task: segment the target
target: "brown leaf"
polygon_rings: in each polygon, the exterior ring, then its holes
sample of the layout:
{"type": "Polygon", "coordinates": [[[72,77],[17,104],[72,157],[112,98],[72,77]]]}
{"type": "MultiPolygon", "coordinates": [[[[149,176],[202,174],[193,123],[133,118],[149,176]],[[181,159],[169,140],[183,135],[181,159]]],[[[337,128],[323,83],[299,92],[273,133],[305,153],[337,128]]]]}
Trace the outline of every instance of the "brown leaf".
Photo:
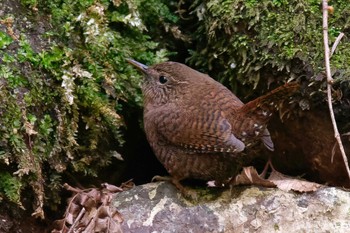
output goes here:
{"type": "Polygon", "coordinates": [[[72,213],[68,212],[66,216],[65,217],[67,223],[71,225],[74,223],[74,217],[72,213]]]}
{"type": "Polygon", "coordinates": [[[95,221],[93,221],[91,220],[84,230],[84,232],[96,232],[94,231],[95,227],[95,221]]]}
{"type": "Polygon", "coordinates": [[[98,214],[96,215],[100,218],[105,218],[109,216],[110,215],[109,212],[109,207],[107,206],[101,206],[98,210],[98,214]]]}
{"type": "Polygon", "coordinates": [[[81,193],[75,198],[74,202],[77,203],[82,206],[86,208],[87,209],[89,209],[96,205],[96,201],[92,198],[86,193],[81,193]]]}
{"type": "MultiPolygon", "coordinates": [[[[80,189],[72,187],[67,184],[63,185],[66,189],[76,194],[67,202],[69,203],[63,220],[57,221],[58,227],[55,227],[55,232],[64,233],[68,232],[67,224],[71,225],[70,231],[75,232],[97,232],[122,233],[120,223],[124,221],[117,209],[109,206],[114,193],[123,191],[125,190],[116,186],[105,183],[101,184],[102,188],[80,189]],[[84,210],[84,212],[80,211],[84,210]]],[[[123,188],[130,188],[134,186],[131,180],[123,184],[122,183],[123,188]]]]}
{"type": "Polygon", "coordinates": [[[323,185],[320,185],[320,184],[303,180],[298,179],[286,176],[279,172],[275,170],[273,170],[270,175],[268,179],[270,181],[277,185],[278,188],[284,191],[289,191],[291,190],[301,192],[310,192],[315,191],[323,185]]]}
{"type": "Polygon", "coordinates": [[[79,213],[81,209],[81,206],[76,204],[73,202],[69,205],[68,213],[69,213],[74,217],[76,217],[79,213]]]}
{"type": "Polygon", "coordinates": [[[103,193],[102,193],[100,202],[104,205],[108,205],[108,203],[110,203],[113,197],[113,195],[114,193],[107,190],[103,190],[103,193]]]}
{"type": "Polygon", "coordinates": [[[96,218],[94,232],[104,232],[106,229],[108,224],[109,218],[102,218],[104,219],[99,218],[97,220],[96,218]]]}
{"type": "Polygon", "coordinates": [[[244,167],[241,173],[236,176],[235,179],[233,183],[235,185],[248,185],[252,184],[259,185],[266,187],[276,187],[276,185],[270,181],[263,178],[259,176],[259,175],[254,167],[250,166],[251,167],[244,167]]]}
{"type": "Polygon", "coordinates": [[[101,201],[101,191],[99,189],[95,188],[93,189],[92,189],[88,192],[87,193],[87,194],[90,198],[94,200],[95,203],[100,203],[101,201]]]}
{"type": "Polygon", "coordinates": [[[117,192],[122,192],[123,190],[123,189],[117,186],[106,183],[102,183],[104,184],[100,185],[109,191],[114,193],[117,192]]]}
{"type": "MultiPolygon", "coordinates": [[[[84,227],[88,228],[89,224],[90,226],[92,221],[93,223],[93,219],[94,217],[97,213],[97,212],[96,208],[92,208],[90,209],[85,213],[83,217],[80,221],[79,225],[80,227],[84,227]]],[[[85,231],[88,232],[90,231],[85,231]]]]}
{"type": "Polygon", "coordinates": [[[116,210],[115,212],[114,210],[113,217],[112,215],[113,220],[119,223],[122,223],[124,220],[121,214],[121,213],[116,210]]]}

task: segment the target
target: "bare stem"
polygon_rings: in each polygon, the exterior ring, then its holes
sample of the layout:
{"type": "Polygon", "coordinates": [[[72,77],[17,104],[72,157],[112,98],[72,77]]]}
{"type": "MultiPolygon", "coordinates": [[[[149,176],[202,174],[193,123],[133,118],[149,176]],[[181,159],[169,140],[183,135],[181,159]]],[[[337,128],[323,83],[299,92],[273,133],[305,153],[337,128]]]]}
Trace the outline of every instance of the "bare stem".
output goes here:
{"type": "Polygon", "coordinates": [[[324,44],[325,60],[325,64],[327,80],[328,83],[332,83],[333,81],[333,79],[331,75],[330,62],[330,54],[328,34],[328,5],[327,0],[323,0],[322,2],[323,8],[323,34],[324,44]]]}
{"type": "MultiPolygon", "coordinates": [[[[325,58],[325,62],[327,81],[327,93],[328,105],[333,126],[334,131],[334,135],[338,143],[339,147],[349,179],[350,181],[350,171],[348,163],[348,161],[341,139],[337,126],[334,114],[332,102],[332,87],[333,79],[331,75],[330,60],[331,53],[330,55],[330,53],[328,41],[329,41],[328,36],[328,4],[327,0],[322,0],[323,16],[323,30],[324,46],[325,58]]],[[[333,47],[332,49],[333,53],[335,49],[341,38],[342,37],[337,36],[340,38],[333,47]]]]}
{"type": "Polygon", "coordinates": [[[86,210],[83,206],[79,214],[76,219],[67,233],[69,233],[73,232],[75,227],[82,217],[85,212],[86,212],[86,210]]]}
{"type": "Polygon", "coordinates": [[[336,49],[336,48],[341,40],[343,38],[344,34],[345,33],[341,32],[336,39],[332,47],[330,56],[331,58],[334,53],[336,49]]]}

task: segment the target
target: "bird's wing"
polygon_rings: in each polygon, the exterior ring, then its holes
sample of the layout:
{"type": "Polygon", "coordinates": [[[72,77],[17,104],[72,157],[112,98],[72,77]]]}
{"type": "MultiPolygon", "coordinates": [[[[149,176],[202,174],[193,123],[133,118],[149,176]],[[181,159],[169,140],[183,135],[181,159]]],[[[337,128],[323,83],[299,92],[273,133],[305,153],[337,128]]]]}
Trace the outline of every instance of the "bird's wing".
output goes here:
{"type": "Polygon", "coordinates": [[[232,134],[231,125],[220,110],[201,111],[200,109],[190,109],[186,111],[169,111],[169,113],[162,112],[155,120],[157,132],[167,141],[172,144],[197,153],[205,153],[226,152],[230,153],[243,151],[245,147],[244,143],[238,139],[232,134]]]}

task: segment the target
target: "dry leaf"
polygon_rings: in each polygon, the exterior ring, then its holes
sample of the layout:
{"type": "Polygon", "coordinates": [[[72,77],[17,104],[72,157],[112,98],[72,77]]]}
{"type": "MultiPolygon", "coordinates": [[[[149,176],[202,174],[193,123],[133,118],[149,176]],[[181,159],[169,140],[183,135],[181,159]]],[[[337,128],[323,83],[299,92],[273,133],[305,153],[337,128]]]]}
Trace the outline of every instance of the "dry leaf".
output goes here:
{"type": "Polygon", "coordinates": [[[109,216],[110,215],[109,211],[109,207],[107,206],[101,206],[98,211],[97,217],[98,216],[100,218],[105,218],[109,216]]]}
{"type": "Polygon", "coordinates": [[[94,221],[90,221],[90,222],[86,227],[83,232],[85,232],[83,233],[87,232],[85,233],[94,232],[95,224],[95,222],[94,221]]]}
{"type": "Polygon", "coordinates": [[[106,230],[108,223],[109,219],[107,218],[98,218],[97,220],[96,218],[95,226],[94,230],[96,231],[94,232],[104,232],[106,230]]]}
{"type": "Polygon", "coordinates": [[[284,191],[289,191],[291,190],[299,192],[310,192],[315,191],[322,186],[320,184],[303,180],[298,179],[286,176],[272,168],[272,171],[268,179],[265,179],[259,175],[254,167],[244,167],[241,173],[236,176],[234,180],[233,185],[252,185],[250,184],[259,185],[265,187],[276,187],[276,186],[280,189],[284,191]]]}
{"type": "Polygon", "coordinates": [[[101,198],[101,190],[99,189],[91,189],[87,194],[88,196],[96,202],[100,202],[101,198]]]}
{"type": "Polygon", "coordinates": [[[277,185],[278,188],[284,191],[289,191],[291,190],[301,192],[310,192],[315,191],[323,185],[320,185],[320,184],[303,180],[298,179],[286,176],[279,172],[275,170],[273,170],[270,175],[268,179],[270,181],[277,185]]]}
{"type": "Polygon", "coordinates": [[[68,211],[73,217],[74,215],[74,219],[79,213],[81,208],[78,204],[76,204],[73,202],[72,202],[69,207],[68,211]]]}
{"type": "Polygon", "coordinates": [[[95,205],[96,207],[96,201],[93,196],[91,196],[85,193],[82,193],[77,196],[77,203],[82,206],[86,208],[86,209],[90,209],[94,207],[95,205]]]}
{"type": "Polygon", "coordinates": [[[276,185],[270,181],[267,180],[263,178],[259,175],[254,167],[250,166],[251,167],[244,167],[241,173],[236,176],[233,184],[236,185],[251,185],[251,184],[264,186],[265,187],[276,187],[276,185]]]}
{"type": "Polygon", "coordinates": [[[122,223],[124,220],[121,214],[122,213],[119,213],[116,209],[112,217],[114,221],[119,222],[117,223],[122,223]]]}
{"type": "Polygon", "coordinates": [[[74,223],[74,217],[72,213],[68,212],[66,216],[65,217],[67,223],[70,224],[70,225],[74,223]]]}
{"type": "MultiPolygon", "coordinates": [[[[54,229],[52,232],[58,233],[77,232],[86,232],[84,233],[97,232],[122,233],[120,224],[124,221],[122,217],[116,208],[110,208],[110,203],[114,193],[124,191],[121,187],[116,186],[105,183],[99,188],[95,188],[83,190],[81,189],[72,187],[67,184],[63,185],[66,189],[73,192],[74,196],[68,200],[68,208],[66,209],[65,218],[61,220],[55,221],[54,229]]],[[[131,188],[133,184],[130,180],[122,185],[127,188],[131,188]]]]}
{"type": "Polygon", "coordinates": [[[104,184],[100,185],[109,191],[114,192],[119,192],[123,191],[123,189],[117,186],[106,183],[102,183],[104,184]]]}

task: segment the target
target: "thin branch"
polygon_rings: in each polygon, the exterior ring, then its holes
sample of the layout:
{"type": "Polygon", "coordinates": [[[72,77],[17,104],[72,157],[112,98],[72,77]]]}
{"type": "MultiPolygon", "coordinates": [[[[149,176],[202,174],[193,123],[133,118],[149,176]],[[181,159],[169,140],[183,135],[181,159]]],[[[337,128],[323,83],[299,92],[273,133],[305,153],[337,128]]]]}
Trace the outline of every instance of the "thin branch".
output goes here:
{"type": "Polygon", "coordinates": [[[334,53],[336,49],[336,48],[343,37],[344,35],[345,34],[341,32],[336,39],[332,47],[330,56],[331,58],[334,53]]]}
{"type": "MultiPolygon", "coordinates": [[[[333,78],[331,77],[330,60],[330,54],[328,41],[328,11],[329,9],[327,0],[322,0],[323,18],[323,33],[324,43],[325,61],[327,80],[327,93],[328,105],[333,126],[334,131],[334,135],[338,143],[339,147],[349,179],[350,181],[350,171],[348,163],[348,161],[341,139],[337,126],[334,114],[332,102],[332,96],[331,92],[332,90],[333,78]]],[[[336,43],[335,45],[333,45],[332,51],[334,51],[337,45],[336,43]]],[[[341,37],[339,40],[340,41],[341,37]]]]}
{"type": "Polygon", "coordinates": [[[331,75],[330,62],[330,55],[328,34],[328,5],[327,0],[323,0],[322,2],[323,8],[323,33],[324,45],[325,59],[325,63],[327,79],[328,84],[331,83],[333,83],[333,79],[331,75]]]}

